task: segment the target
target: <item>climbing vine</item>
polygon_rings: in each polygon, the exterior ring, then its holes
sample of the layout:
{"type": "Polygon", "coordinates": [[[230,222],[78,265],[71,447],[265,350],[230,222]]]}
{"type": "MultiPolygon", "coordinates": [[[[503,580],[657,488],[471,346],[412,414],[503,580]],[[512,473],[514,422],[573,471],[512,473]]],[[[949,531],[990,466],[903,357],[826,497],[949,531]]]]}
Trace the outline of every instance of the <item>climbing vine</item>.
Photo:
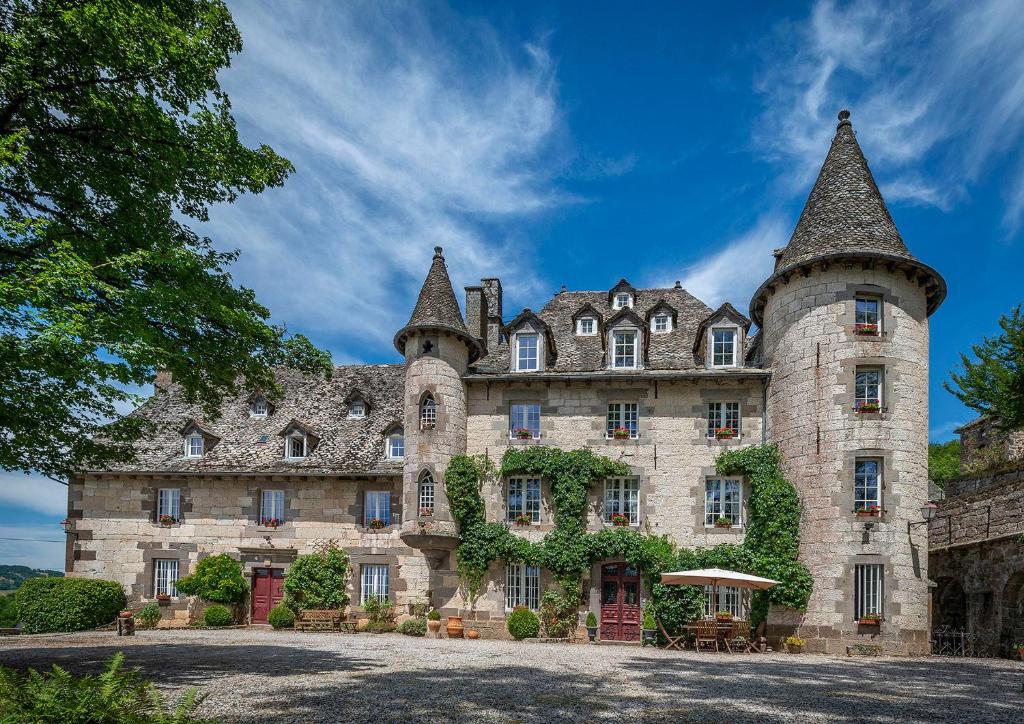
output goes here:
{"type": "Polygon", "coordinates": [[[470,601],[476,601],[490,564],[498,560],[542,566],[554,575],[568,601],[577,604],[581,600],[583,575],[598,561],[618,556],[640,569],[659,615],[665,625],[674,627],[702,615],[704,593],[694,586],[665,586],[660,583],[661,572],[691,568],[722,567],[774,578],[782,583],[767,592],[755,592],[752,614],[755,620],[764,619],[769,602],[800,609],[805,607],[811,591],[811,576],[798,562],[800,504],[795,489],[781,474],[777,447],[762,446],[724,452],[715,462],[719,474],[743,474],[752,486],[748,502],[749,520],[743,545],[722,544],[710,549],[680,549],[666,536],[624,528],[608,528],[592,533],[585,528],[590,488],[606,478],[631,474],[628,466],[585,449],[569,451],[543,446],[507,449],[498,468],[488,457],[462,455],[453,457],[445,474],[445,487],[452,514],[459,529],[458,570],[470,601]],[[542,478],[552,487],[555,529],[537,543],[513,534],[504,523],[486,522],[486,510],[481,490],[484,480],[496,473],[501,479],[525,475],[542,478]]]}

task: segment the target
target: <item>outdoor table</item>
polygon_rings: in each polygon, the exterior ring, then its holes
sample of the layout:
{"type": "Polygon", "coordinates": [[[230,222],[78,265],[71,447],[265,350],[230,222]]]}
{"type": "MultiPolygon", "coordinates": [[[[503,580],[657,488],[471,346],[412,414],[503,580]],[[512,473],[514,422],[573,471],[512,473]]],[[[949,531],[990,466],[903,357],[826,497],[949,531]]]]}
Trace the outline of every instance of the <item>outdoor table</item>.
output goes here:
{"type": "MultiPolygon", "coordinates": [[[[715,621],[717,631],[719,639],[724,639],[732,629],[735,624],[745,622],[745,620],[739,619],[735,619],[728,621],[715,621]]],[[[696,634],[697,628],[697,623],[693,622],[685,625],[683,628],[686,630],[688,634],[696,634]]]]}

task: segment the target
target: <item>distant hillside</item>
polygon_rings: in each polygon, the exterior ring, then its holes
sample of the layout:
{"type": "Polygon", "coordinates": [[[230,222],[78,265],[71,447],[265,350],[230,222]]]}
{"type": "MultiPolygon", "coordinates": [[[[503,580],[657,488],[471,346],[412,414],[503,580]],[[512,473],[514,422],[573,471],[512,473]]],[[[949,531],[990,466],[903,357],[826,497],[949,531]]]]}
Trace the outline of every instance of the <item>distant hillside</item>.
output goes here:
{"type": "Polygon", "coordinates": [[[35,569],[24,566],[14,565],[0,565],[0,591],[12,590],[17,589],[24,580],[28,578],[39,577],[50,577],[54,576],[59,577],[63,576],[62,572],[50,570],[35,569]]]}

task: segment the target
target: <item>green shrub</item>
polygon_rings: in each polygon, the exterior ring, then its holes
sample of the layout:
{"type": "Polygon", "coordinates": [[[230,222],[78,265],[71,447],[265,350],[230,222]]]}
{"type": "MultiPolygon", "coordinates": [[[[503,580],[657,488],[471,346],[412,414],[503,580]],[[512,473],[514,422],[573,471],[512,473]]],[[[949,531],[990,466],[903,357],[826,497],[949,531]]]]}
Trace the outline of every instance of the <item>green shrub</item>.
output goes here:
{"type": "Polygon", "coordinates": [[[427,630],[426,619],[422,617],[413,617],[400,624],[397,629],[399,633],[410,636],[415,636],[420,637],[425,636],[427,630]]]}
{"type": "Polygon", "coordinates": [[[310,554],[298,556],[291,566],[283,585],[289,604],[297,610],[308,609],[341,609],[348,603],[349,598],[346,592],[349,570],[349,559],[346,552],[337,548],[330,548],[323,554],[310,554]]]}
{"type": "Polygon", "coordinates": [[[11,628],[16,626],[18,622],[18,609],[16,604],[14,592],[4,594],[0,594],[0,628],[11,628]]]}
{"type": "Polygon", "coordinates": [[[124,671],[123,666],[124,653],[119,652],[113,656],[102,674],[76,677],[56,665],[46,674],[30,669],[24,673],[5,668],[0,669],[0,721],[13,723],[62,722],[70,724],[109,724],[132,723],[173,724],[204,721],[191,716],[202,700],[193,688],[186,692],[176,707],[170,708],[152,684],[140,678],[138,670],[124,671]]]}
{"type": "Polygon", "coordinates": [[[289,628],[294,627],[295,617],[295,613],[286,605],[282,602],[272,608],[268,614],[268,622],[274,629],[289,628]]]}
{"type": "Polygon", "coordinates": [[[120,583],[102,580],[78,578],[39,577],[25,580],[14,595],[23,633],[67,632],[91,629],[113,622],[126,604],[125,593],[120,583]]]}
{"type": "Polygon", "coordinates": [[[440,612],[436,609],[432,609],[428,614],[427,618],[432,621],[440,621],[441,617],[440,612]]]}
{"type": "Polygon", "coordinates": [[[146,627],[151,628],[155,627],[162,617],[160,607],[155,601],[147,604],[136,614],[136,618],[146,627]]]}
{"type": "Polygon", "coordinates": [[[546,638],[565,638],[573,635],[578,623],[578,606],[576,598],[564,595],[556,591],[548,591],[541,597],[540,608],[540,618],[546,638]]]}
{"type": "Polygon", "coordinates": [[[382,599],[372,598],[365,602],[363,608],[369,620],[369,624],[367,630],[373,632],[380,632],[394,630],[395,627],[394,622],[395,618],[394,605],[389,599],[382,599]]]}
{"type": "Polygon", "coordinates": [[[515,608],[509,616],[507,620],[507,628],[510,634],[517,640],[521,640],[525,638],[536,638],[540,630],[540,618],[526,607],[515,608]]]}
{"type": "Polygon", "coordinates": [[[591,628],[597,627],[598,624],[596,616],[593,611],[588,611],[586,618],[586,627],[591,628]]]}
{"type": "Polygon", "coordinates": [[[655,616],[655,609],[650,599],[645,606],[642,621],[642,628],[646,630],[654,630],[657,628],[657,624],[655,616]]]}
{"type": "Polygon", "coordinates": [[[236,603],[241,602],[247,591],[247,586],[242,573],[242,565],[226,553],[202,558],[197,564],[195,572],[178,580],[176,586],[179,593],[198,596],[204,600],[219,603],[236,603]]]}
{"type": "Polygon", "coordinates": [[[206,608],[204,612],[204,621],[207,626],[216,627],[227,626],[233,624],[233,618],[229,609],[223,605],[215,604],[206,608]]]}

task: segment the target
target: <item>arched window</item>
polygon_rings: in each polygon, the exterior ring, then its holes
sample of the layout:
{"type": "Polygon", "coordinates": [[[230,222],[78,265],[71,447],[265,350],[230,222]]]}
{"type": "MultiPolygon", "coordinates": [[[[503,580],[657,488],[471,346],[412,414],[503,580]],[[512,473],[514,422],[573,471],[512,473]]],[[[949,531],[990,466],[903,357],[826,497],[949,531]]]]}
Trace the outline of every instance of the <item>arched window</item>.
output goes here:
{"type": "Polygon", "coordinates": [[[435,487],[433,478],[429,471],[424,471],[421,475],[418,487],[418,511],[420,516],[429,516],[433,514],[435,502],[435,487]]]}
{"type": "Polygon", "coordinates": [[[404,458],[404,432],[400,429],[398,429],[388,435],[386,441],[386,457],[389,459],[400,459],[404,458]]]}
{"type": "Polygon", "coordinates": [[[420,404],[420,426],[421,430],[427,430],[436,428],[437,418],[436,404],[432,394],[428,392],[423,397],[420,404]]]}

